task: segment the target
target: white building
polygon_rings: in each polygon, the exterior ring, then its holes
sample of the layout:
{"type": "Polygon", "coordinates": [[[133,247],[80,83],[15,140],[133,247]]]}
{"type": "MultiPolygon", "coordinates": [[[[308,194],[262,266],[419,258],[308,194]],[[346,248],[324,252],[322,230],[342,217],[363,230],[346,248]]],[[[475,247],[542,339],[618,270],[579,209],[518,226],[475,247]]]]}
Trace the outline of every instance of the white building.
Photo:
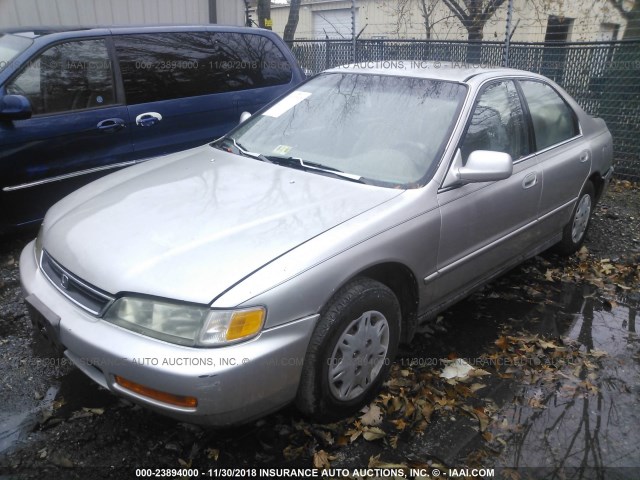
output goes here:
{"type": "Polygon", "coordinates": [[[27,26],[91,25],[162,24],[203,24],[214,23],[230,25],[245,25],[245,0],[0,0],[0,28],[27,26]]]}
{"type": "MultiPolygon", "coordinates": [[[[626,21],[608,0],[592,0],[588,2],[577,0],[514,0],[512,23],[512,41],[532,42],[542,42],[546,40],[567,41],[590,41],[621,39],[626,21]]],[[[440,0],[356,0],[356,33],[361,33],[360,38],[409,39],[427,39],[427,25],[430,30],[430,38],[436,40],[467,40],[467,31],[449,8],[440,0]]],[[[295,39],[351,38],[351,0],[303,0],[295,39]]],[[[503,41],[505,37],[507,12],[507,1],[484,24],[483,41],[503,41]]],[[[282,36],[289,12],[289,6],[285,4],[272,4],[271,11],[273,30],[282,36]]]]}

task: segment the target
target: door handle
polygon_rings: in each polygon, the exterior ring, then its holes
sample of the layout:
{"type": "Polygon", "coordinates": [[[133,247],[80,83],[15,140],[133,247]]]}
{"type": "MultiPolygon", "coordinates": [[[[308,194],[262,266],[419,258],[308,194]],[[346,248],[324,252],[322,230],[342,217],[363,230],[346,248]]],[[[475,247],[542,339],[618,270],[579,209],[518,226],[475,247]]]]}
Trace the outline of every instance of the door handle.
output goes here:
{"type": "Polygon", "coordinates": [[[581,163],[583,163],[589,160],[589,151],[585,150],[580,155],[579,159],[581,163]]]}
{"type": "Polygon", "coordinates": [[[522,182],[522,185],[523,189],[527,189],[532,187],[536,185],[537,183],[537,172],[532,172],[525,176],[525,177],[522,182]]]}
{"type": "Polygon", "coordinates": [[[104,132],[109,132],[109,133],[117,131],[125,127],[125,121],[120,118],[111,118],[100,121],[97,125],[97,129],[104,132]]]}
{"type": "Polygon", "coordinates": [[[156,112],[147,112],[142,114],[141,114],[136,117],[136,125],[144,127],[149,127],[155,125],[160,122],[163,118],[161,114],[156,112]]]}

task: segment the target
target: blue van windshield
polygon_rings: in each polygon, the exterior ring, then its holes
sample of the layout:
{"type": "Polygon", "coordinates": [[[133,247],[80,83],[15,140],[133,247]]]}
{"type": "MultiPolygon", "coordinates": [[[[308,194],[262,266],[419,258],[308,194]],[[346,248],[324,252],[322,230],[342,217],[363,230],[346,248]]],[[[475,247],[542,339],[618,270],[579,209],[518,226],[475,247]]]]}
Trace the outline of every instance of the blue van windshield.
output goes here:
{"type": "Polygon", "coordinates": [[[32,39],[10,34],[0,34],[0,72],[10,65],[13,59],[29,47],[33,43],[32,39]]]}

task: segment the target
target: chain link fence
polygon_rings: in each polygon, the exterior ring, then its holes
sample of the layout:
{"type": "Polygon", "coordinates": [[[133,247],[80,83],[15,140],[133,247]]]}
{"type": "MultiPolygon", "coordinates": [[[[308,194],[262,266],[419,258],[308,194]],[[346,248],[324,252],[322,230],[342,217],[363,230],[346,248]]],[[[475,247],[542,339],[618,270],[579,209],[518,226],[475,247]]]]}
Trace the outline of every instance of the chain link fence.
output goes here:
{"type": "Polygon", "coordinates": [[[640,41],[610,42],[589,42],[553,44],[537,43],[510,43],[507,52],[504,42],[427,41],[419,40],[367,40],[355,41],[355,51],[353,41],[335,40],[298,40],[293,43],[292,50],[302,68],[314,74],[331,67],[357,62],[404,60],[455,63],[460,65],[507,66],[539,73],[552,79],[568,91],[589,114],[601,117],[606,121],[614,139],[614,161],[617,177],[640,182],[640,41]]]}

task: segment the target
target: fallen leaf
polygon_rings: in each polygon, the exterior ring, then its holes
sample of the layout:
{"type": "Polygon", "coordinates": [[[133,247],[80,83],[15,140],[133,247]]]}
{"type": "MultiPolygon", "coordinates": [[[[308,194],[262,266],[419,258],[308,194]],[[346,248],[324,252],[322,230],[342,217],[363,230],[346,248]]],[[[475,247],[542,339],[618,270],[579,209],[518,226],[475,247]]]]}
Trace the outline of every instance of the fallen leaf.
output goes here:
{"type": "Polygon", "coordinates": [[[367,409],[365,413],[360,418],[362,425],[368,426],[372,426],[379,425],[382,421],[382,411],[380,407],[376,404],[372,403],[367,409]]]}
{"type": "Polygon", "coordinates": [[[403,403],[402,399],[397,396],[393,396],[387,408],[387,413],[390,414],[394,413],[398,411],[403,407],[403,403]]]}
{"type": "Polygon", "coordinates": [[[604,351],[600,350],[592,350],[588,352],[588,355],[592,356],[596,358],[600,358],[608,355],[608,353],[604,351]]]}
{"type": "Polygon", "coordinates": [[[498,346],[501,350],[506,351],[509,346],[509,344],[506,337],[505,336],[501,336],[494,342],[496,346],[498,346]]]}
{"type": "Polygon", "coordinates": [[[392,423],[395,425],[396,429],[402,431],[407,427],[407,423],[402,419],[396,419],[398,420],[394,420],[390,423],[392,423]]]}
{"type": "Polygon", "coordinates": [[[292,445],[288,445],[283,451],[283,455],[286,460],[292,460],[302,455],[305,449],[304,445],[300,447],[295,447],[292,445]]]}
{"type": "Polygon", "coordinates": [[[474,368],[462,359],[457,359],[452,361],[442,360],[443,363],[449,363],[442,371],[439,376],[445,379],[461,379],[466,378],[469,374],[474,368]]]}
{"type": "Polygon", "coordinates": [[[352,443],[362,434],[362,430],[360,429],[352,429],[346,432],[347,437],[348,436],[350,443],[352,443]]]}
{"type": "Polygon", "coordinates": [[[330,432],[324,430],[316,429],[314,429],[316,428],[312,429],[312,433],[318,438],[326,445],[333,445],[334,443],[334,439],[330,432]]]}
{"type": "Polygon", "coordinates": [[[470,391],[475,393],[477,391],[486,387],[487,386],[479,383],[474,383],[469,387],[470,391]]]}
{"type": "Polygon", "coordinates": [[[383,430],[378,427],[366,427],[363,431],[362,436],[368,441],[372,441],[377,440],[383,438],[386,434],[383,430]]]}
{"type": "Polygon", "coordinates": [[[368,465],[368,468],[389,469],[407,469],[409,465],[403,464],[386,462],[380,459],[381,454],[370,457],[368,465]]]}
{"type": "Polygon", "coordinates": [[[330,468],[329,454],[323,450],[314,453],[313,460],[313,464],[315,468],[319,469],[330,468]]]}
{"type": "Polygon", "coordinates": [[[216,461],[218,460],[220,452],[220,450],[215,448],[209,448],[204,451],[209,459],[216,461]]]}
{"type": "Polygon", "coordinates": [[[467,405],[463,405],[461,408],[472,416],[478,420],[479,424],[480,431],[482,432],[486,431],[486,429],[489,423],[489,417],[480,409],[475,409],[467,405]]]}
{"type": "Polygon", "coordinates": [[[423,417],[425,421],[429,421],[434,410],[433,406],[429,403],[425,403],[425,405],[421,407],[421,412],[423,417]]]}

